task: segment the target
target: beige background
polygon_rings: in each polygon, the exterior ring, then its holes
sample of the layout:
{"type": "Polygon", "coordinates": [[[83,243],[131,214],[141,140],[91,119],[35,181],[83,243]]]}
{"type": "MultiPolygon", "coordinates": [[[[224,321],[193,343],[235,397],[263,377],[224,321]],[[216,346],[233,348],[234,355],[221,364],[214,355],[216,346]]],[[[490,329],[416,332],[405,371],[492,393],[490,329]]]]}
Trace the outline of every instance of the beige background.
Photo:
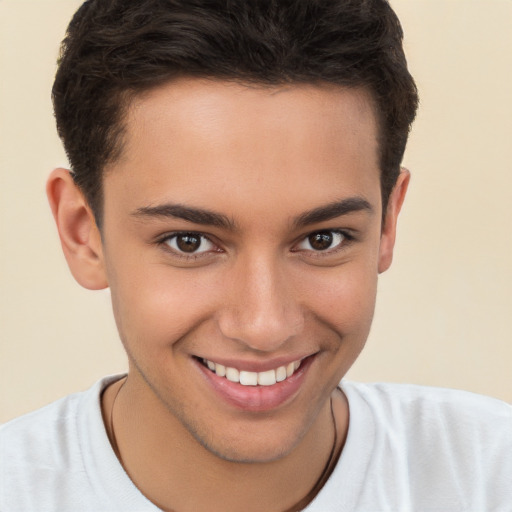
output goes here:
{"type": "MultiPolygon", "coordinates": [[[[392,0],[406,31],[406,50],[421,93],[422,105],[404,162],[414,175],[401,222],[394,268],[381,278],[376,319],[366,350],[351,372],[350,378],[370,381],[380,380],[449,386],[489,394],[512,402],[512,205],[512,3],[508,0],[392,0]]],[[[111,317],[108,292],[88,292],[75,284],[66,267],[44,194],[45,179],[50,170],[66,161],[55,131],[49,98],[58,45],[70,17],[80,2],[69,0],[0,0],[0,422],[35,408],[71,392],[87,388],[100,376],[124,370],[126,363],[111,317]]]]}

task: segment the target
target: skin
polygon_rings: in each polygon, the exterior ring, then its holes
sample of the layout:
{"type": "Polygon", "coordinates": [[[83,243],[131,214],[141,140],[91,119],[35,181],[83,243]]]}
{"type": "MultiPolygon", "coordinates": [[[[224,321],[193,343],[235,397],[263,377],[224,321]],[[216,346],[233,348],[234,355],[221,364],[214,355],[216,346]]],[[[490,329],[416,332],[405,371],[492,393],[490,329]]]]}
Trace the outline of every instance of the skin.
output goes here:
{"type": "Polygon", "coordinates": [[[50,177],[47,190],[68,263],[78,283],[93,290],[110,286],[116,322],[129,359],[129,373],[125,384],[116,383],[103,394],[103,411],[108,426],[116,392],[113,422],[121,460],[128,474],[143,493],[163,510],[284,511],[307,495],[322,472],[331,451],[334,435],[329,403],[332,396],[339,444],[344,443],[350,414],[345,396],[334,390],[364,346],[373,316],[378,275],[391,265],[397,219],[410,176],[403,170],[393,192],[382,224],[376,121],[370,96],[364,91],[314,85],[269,88],[185,78],[144,94],[134,101],[127,116],[125,145],[121,158],[107,170],[103,182],[105,203],[102,233],[96,226],[91,210],[65,169],[56,169],[50,177]],[[297,391],[280,405],[262,411],[233,406],[213,390],[197,358],[231,362],[236,367],[299,359],[312,356],[297,391]],[[192,221],[170,215],[176,204],[215,213],[226,225],[212,225],[203,218],[192,221]],[[197,253],[179,253],[175,232],[194,232],[205,237],[197,253]],[[306,213],[349,200],[349,208],[322,220],[306,213]],[[333,235],[332,247],[316,251],[308,237],[321,231],[333,235]]]}

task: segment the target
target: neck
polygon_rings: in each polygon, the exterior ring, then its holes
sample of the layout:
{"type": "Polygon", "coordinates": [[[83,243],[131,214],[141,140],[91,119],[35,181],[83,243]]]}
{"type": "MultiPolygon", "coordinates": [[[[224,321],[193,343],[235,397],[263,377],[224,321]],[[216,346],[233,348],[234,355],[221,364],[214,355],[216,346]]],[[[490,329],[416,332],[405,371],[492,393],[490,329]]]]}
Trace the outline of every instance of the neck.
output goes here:
{"type": "Polygon", "coordinates": [[[118,447],[117,455],[131,479],[144,495],[164,511],[181,512],[204,510],[211,512],[237,510],[252,512],[264,510],[277,512],[298,510],[311,500],[323,484],[335,463],[348,429],[348,407],[345,397],[339,392],[333,392],[332,403],[328,400],[307,432],[290,453],[271,461],[248,463],[233,462],[222,459],[203,447],[163,405],[151,391],[129,379],[125,382],[119,382],[107,389],[104,395],[102,404],[105,421],[113,445],[118,447]]]}

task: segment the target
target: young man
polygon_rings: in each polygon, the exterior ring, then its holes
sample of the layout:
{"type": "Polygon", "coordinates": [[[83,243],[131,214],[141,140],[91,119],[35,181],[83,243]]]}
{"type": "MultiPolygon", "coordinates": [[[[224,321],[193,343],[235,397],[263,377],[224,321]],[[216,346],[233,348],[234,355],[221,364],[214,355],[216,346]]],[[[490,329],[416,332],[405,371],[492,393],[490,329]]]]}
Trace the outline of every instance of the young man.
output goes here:
{"type": "Polygon", "coordinates": [[[49,178],[47,191],[68,263],[76,281],[90,290],[110,287],[117,326],[129,360],[128,375],[106,378],[85,393],[74,395],[1,427],[0,440],[0,511],[285,511],[512,510],[512,409],[507,404],[465,393],[408,386],[339,383],[364,346],[373,316],[377,276],[391,265],[397,220],[410,176],[399,166],[417,103],[416,88],[406,68],[399,22],[385,0],[243,0],[91,0],[82,5],[69,26],[53,91],[58,128],[73,170],[56,169],[49,178]]]}

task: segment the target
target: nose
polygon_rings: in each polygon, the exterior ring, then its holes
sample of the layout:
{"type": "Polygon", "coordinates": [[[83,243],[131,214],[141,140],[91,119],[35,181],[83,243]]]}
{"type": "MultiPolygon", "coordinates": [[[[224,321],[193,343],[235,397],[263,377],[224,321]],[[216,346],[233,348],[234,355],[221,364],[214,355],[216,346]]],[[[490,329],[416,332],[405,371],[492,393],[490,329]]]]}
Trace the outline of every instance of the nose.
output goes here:
{"type": "Polygon", "coordinates": [[[255,351],[268,352],[278,351],[291,338],[299,334],[304,326],[303,310],[294,290],[292,279],[285,269],[286,265],[270,257],[259,255],[252,258],[241,258],[230,271],[224,287],[226,300],[223,307],[218,311],[218,324],[223,335],[238,342],[255,351]]]}

